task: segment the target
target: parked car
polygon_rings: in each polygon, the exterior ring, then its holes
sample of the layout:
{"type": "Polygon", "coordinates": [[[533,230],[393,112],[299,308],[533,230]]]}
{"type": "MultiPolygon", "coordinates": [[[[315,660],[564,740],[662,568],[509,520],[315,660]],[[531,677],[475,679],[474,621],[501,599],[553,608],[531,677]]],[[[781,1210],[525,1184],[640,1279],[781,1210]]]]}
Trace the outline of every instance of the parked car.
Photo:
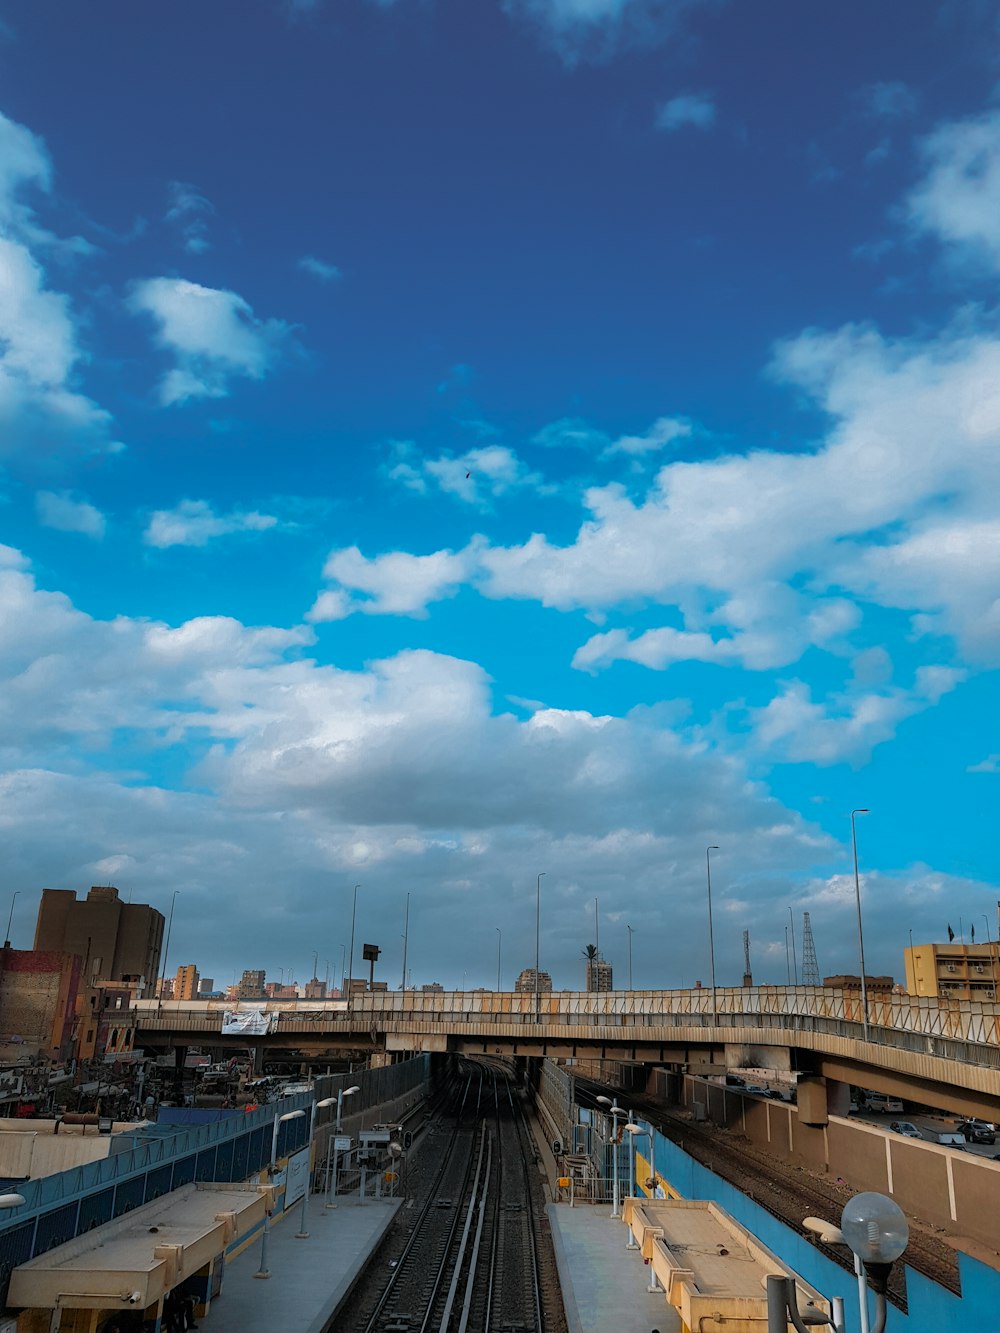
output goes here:
{"type": "Polygon", "coordinates": [[[996,1141],[996,1127],[991,1123],[976,1119],[970,1119],[956,1125],[956,1131],[962,1134],[967,1142],[993,1145],[996,1141]]]}
{"type": "Polygon", "coordinates": [[[866,1092],[861,1096],[861,1109],[873,1113],[898,1115],[902,1113],[904,1109],[902,1101],[880,1093],[866,1092]]]}
{"type": "Polygon", "coordinates": [[[763,1085],[753,1084],[746,1084],[744,1090],[747,1093],[765,1097],[771,1096],[771,1089],[763,1085]]]}
{"type": "Polygon", "coordinates": [[[897,1133],[903,1136],[918,1139],[922,1139],[923,1135],[914,1123],[906,1121],[891,1121],[889,1127],[890,1131],[897,1133]]]}

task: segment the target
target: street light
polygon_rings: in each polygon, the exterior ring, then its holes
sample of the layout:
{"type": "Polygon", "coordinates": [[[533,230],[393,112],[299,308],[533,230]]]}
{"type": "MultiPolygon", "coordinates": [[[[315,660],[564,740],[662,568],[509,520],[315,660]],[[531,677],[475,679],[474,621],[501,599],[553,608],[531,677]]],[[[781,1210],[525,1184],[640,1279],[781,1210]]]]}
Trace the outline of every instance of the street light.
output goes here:
{"type": "Polygon", "coordinates": [[[0,1195],[0,1209],[9,1209],[19,1207],[24,1205],[26,1201],[24,1196],[18,1193],[8,1193],[0,1195]]]}
{"type": "Polygon", "coordinates": [[[163,968],[161,974],[161,984],[159,988],[158,1003],[158,1011],[162,1006],[162,997],[163,985],[166,980],[170,940],[175,902],[180,890],[174,890],[172,896],[164,950],[163,963],[163,968]]]}
{"type": "Polygon", "coordinates": [[[613,1145],[613,1209],[611,1219],[619,1219],[621,1215],[619,1203],[619,1165],[618,1142],[619,1138],[618,1121],[619,1116],[628,1119],[628,1112],[618,1106],[616,1096],[613,1100],[601,1094],[596,1100],[609,1108],[608,1114],[612,1115],[614,1140],[613,1145]]]}
{"type": "Polygon", "coordinates": [[[498,936],[497,955],[497,992],[501,992],[501,958],[502,936],[501,928],[495,927],[498,936]]]}
{"type": "MultiPolygon", "coordinates": [[[[269,1189],[273,1192],[276,1170],[277,1146],[280,1123],[304,1117],[306,1113],[301,1109],[288,1112],[283,1115],[276,1113],[274,1117],[269,1174],[269,1189]]],[[[271,1274],[267,1267],[267,1254],[271,1209],[265,1206],[265,1214],[259,1270],[253,1276],[259,1279],[269,1279],[271,1274]]]]}
{"type": "Polygon", "coordinates": [[[9,949],[11,942],[11,931],[14,908],[17,896],[19,896],[20,891],[14,891],[12,896],[4,947],[9,949]]]}
{"type": "Polygon", "coordinates": [[[540,1021],[540,1011],[539,988],[540,984],[539,971],[540,909],[540,879],[548,872],[540,872],[536,879],[536,945],[535,968],[535,1017],[536,1023],[540,1021]]]}
{"type": "Polygon", "coordinates": [[[821,1219],[808,1217],[803,1224],[826,1244],[847,1246],[854,1254],[859,1293],[860,1328],[864,1333],[884,1333],[887,1315],[886,1294],[888,1280],[893,1264],[905,1251],[909,1237],[908,1223],[901,1209],[892,1199],[875,1192],[864,1192],[852,1197],[844,1207],[840,1227],[821,1219]],[[876,1297],[875,1325],[868,1324],[867,1291],[869,1284],[876,1297]]]}
{"type": "Polygon", "coordinates": [[[706,848],[706,861],[708,904],[708,916],[710,947],[710,962],[712,997],[712,1006],[713,1026],[717,1021],[716,975],[715,970],[714,945],[714,938],[712,910],[710,862],[710,850],[719,850],[718,846],[713,845],[706,848]]]}
{"type": "MultiPolygon", "coordinates": [[[[354,885],[353,901],[349,969],[350,973],[349,982],[352,983],[353,979],[353,955],[355,936],[357,893],[360,885],[354,885]]],[[[347,999],[348,1012],[350,1012],[352,1007],[352,999],[353,985],[349,984],[348,988],[347,999]]]]}
{"type": "Polygon", "coordinates": [[[314,1101],[311,1109],[308,1145],[309,1159],[307,1174],[306,1188],[303,1194],[300,1221],[300,1230],[295,1234],[297,1238],[307,1238],[309,1234],[307,1227],[307,1220],[308,1200],[311,1186],[312,1168],[311,1157],[314,1138],[317,1112],[319,1108],[325,1108],[336,1104],[336,1098],[328,1097],[318,1102],[314,1101]]]}
{"type": "MultiPolygon", "coordinates": [[[[337,1109],[334,1132],[336,1137],[341,1132],[343,1099],[360,1091],[359,1085],[355,1085],[347,1089],[340,1088],[336,1101],[337,1109]]],[[[336,1208],[336,1203],[330,1203],[331,1155],[331,1151],[328,1137],[327,1145],[325,1195],[326,1199],[325,1208],[336,1208]]],[[[333,1193],[336,1198],[337,1178],[337,1150],[334,1145],[332,1159],[334,1164],[333,1171],[333,1193]]]]}
{"type": "Polygon", "coordinates": [[[863,1037],[865,1041],[869,1041],[869,1020],[863,939],[862,917],[855,817],[859,814],[869,814],[868,808],[859,808],[851,811],[851,821],[857,917],[860,959],[863,1037]]]}
{"type": "Polygon", "coordinates": [[[627,925],[628,937],[628,963],[629,991],[631,992],[633,988],[632,959],[632,941],[633,929],[631,925],[627,925]]]}
{"type": "MultiPolygon", "coordinates": [[[[651,1159],[651,1178],[654,1183],[649,1187],[653,1189],[655,1199],[655,1145],[652,1128],[643,1129],[641,1125],[630,1120],[622,1127],[631,1135],[630,1172],[630,1198],[635,1198],[636,1141],[637,1137],[647,1137],[650,1143],[651,1159]]],[[[635,1250],[639,1248],[635,1241],[634,1234],[630,1226],[629,1231],[629,1237],[626,1248],[630,1250],[635,1250]]]]}

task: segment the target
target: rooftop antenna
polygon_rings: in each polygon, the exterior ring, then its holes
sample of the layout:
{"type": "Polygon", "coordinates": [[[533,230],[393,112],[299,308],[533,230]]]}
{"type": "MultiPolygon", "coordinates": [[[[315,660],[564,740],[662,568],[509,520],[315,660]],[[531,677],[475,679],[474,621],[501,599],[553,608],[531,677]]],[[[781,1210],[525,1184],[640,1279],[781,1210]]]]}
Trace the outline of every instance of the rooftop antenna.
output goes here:
{"type": "Polygon", "coordinates": [[[749,988],[753,986],[753,982],[750,959],[749,929],[743,929],[744,968],[743,981],[742,983],[744,988],[749,988]]]}
{"type": "Polygon", "coordinates": [[[820,986],[820,978],[809,911],[804,911],[803,916],[803,949],[802,984],[808,986],[820,986]]]}

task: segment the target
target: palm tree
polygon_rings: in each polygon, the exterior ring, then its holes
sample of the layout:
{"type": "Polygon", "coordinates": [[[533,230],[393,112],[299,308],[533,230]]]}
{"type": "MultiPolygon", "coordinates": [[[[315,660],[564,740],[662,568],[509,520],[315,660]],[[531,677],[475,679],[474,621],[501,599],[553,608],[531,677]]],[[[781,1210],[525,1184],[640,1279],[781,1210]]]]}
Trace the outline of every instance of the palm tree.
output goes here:
{"type": "Polygon", "coordinates": [[[597,955],[598,951],[596,945],[592,944],[588,944],[582,951],[583,955],[589,963],[595,962],[597,959],[597,955]]]}

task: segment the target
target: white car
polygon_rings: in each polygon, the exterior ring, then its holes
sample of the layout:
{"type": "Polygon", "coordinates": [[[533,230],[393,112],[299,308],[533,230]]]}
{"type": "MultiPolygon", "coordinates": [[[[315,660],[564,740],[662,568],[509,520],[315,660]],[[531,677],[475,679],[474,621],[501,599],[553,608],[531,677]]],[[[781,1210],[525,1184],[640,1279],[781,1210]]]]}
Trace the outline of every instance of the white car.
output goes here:
{"type": "Polygon", "coordinates": [[[903,1136],[918,1139],[923,1139],[923,1135],[914,1123],[906,1121],[892,1121],[889,1125],[890,1131],[897,1133],[903,1136]]]}

